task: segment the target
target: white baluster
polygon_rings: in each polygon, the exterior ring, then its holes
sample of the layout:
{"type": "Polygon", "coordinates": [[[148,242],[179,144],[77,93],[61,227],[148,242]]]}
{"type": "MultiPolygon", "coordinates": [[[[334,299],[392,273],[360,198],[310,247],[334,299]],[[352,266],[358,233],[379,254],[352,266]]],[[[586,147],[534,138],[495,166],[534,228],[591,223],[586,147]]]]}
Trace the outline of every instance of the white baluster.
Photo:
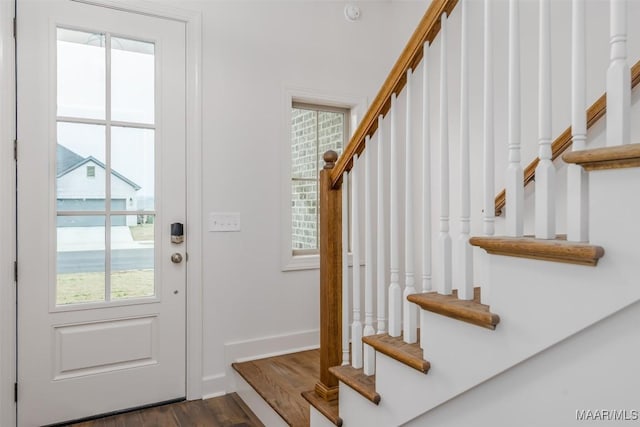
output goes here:
{"type": "Polygon", "coordinates": [[[350,303],[349,287],[350,279],[348,258],[349,246],[349,175],[344,171],[342,185],[342,276],[342,365],[350,365],[350,333],[349,316],[351,308],[350,303]]]}
{"type": "Polygon", "coordinates": [[[406,118],[405,122],[406,132],[405,157],[405,252],[405,286],[403,294],[403,338],[406,343],[413,343],[417,342],[417,323],[418,313],[417,306],[407,300],[408,296],[416,293],[414,273],[414,233],[413,200],[414,196],[413,187],[413,132],[412,128],[413,124],[412,119],[412,69],[407,69],[406,98],[406,118]]]}
{"type": "Polygon", "coordinates": [[[396,94],[392,94],[391,101],[390,118],[391,124],[390,149],[390,275],[389,298],[389,335],[393,337],[397,337],[401,335],[402,306],[401,289],[399,283],[399,189],[398,152],[396,130],[396,94]]]}
{"type": "Polygon", "coordinates": [[[607,106],[606,127],[607,145],[612,146],[630,143],[630,72],[627,60],[627,0],[610,0],[610,64],[607,74],[607,106]]]}
{"type": "Polygon", "coordinates": [[[423,67],[422,122],[422,232],[422,292],[429,292],[432,288],[432,279],[431,214],[431,155],[430,114],[429,101],[430,103],[429,88],[429,67],[427,62],[427,58],[429,49],[429,43],[425,42],[423,46],[423,67]]]}
{"type": "Polygon", "coordinates": [[[385,257],[385,219],[384,190],[385,186],[384,175],[384,156],[383,133],[383,114],[378,117],[377,144],[377,237],[377,334],[386,333],[386,275],[385,270],[386,266],[385,257]]]}
{"type": "Polygon", "coordinates": [[[524,204],[524,194],[523,171],[521,164],[520,144],[521,134],[520,77],[520,45],[519,0],[509,0],[509,61],[508,84],[508,164],[505,188],[506,192],[506,234],[513,237],[522,237],[524,220],[523,214],[524,204]]]}
{"type": "Polygon", "coordinates": [[[458,286],[458,298],[464,300],[472,300],[474,295],[473,284],[473,250],[469,243],[470,233],[470,204],[471,200],[470,191],[470,157],[469,134],[469,76],[468,63],[469,55],[468,48],[469,42],[468,25],[468,0],[461,0],[461,16],[461,74],[460,127],[460,204],[461,208],[460,225],[461,229],[458,239],[458,248],[460,279],[458,286]]]}
{"type": "MultiPolygon", "coordinates": [[[[586,58],[585,35],[585,5],[584,0],[573,0],[572,7],[572,130],[573,151],[586,149],[587,126],[586,119],[586,58]]],[[[568,230],[567,235],[568,241],[581,242],[588,242],[588,182],[587,175],[581,166],[569,163],[567,174],[567,224],[568,230]]]]}
{"type": "Polygon", "coordinates": [[[447,86],[448,82],[447,75],[447,17],[445,12],[441,17],[441,62],[440,85],[440,99],[441,163],[440,167],[441,173],[441,181],[440,202],[441,206],[440,221],[440,230],[438,239],[439,243],[441,279],[438,285],[438,292],[445,295],[452,294],[452,276],[451,239],[449,232],[449,154],[448,127],[448,93],[447,86]]]}
{"type": "MultiPolygon", "coordinates": [[[[373,184],[371,177],[373,166],[373,148],[370,143],[370,137],[367,135],[365,139],[365,150],[364,154],[365,158],[365,231],[365,323],[363,336],[376,334],[373,325],[374,320],[373,305],[373,294],[374,290],[373,277],[374,270],[373,259],[374,246],[373,235],[373,225],[371,216],[373,209],[373,202],[372,198],[373,184]]],[[[373,375],[375,372],[375,350],[369,345],[363,344],[364,348],[364,356],[363,369],[365,375],[373,375]]]]}
{"type": "Polygon", "coordinates": [[[362,344],[363,328],[361,321],[360,299],[361,295],[360,272],[359,213],[359,190],[358,167],[358,156],[354,154],[353,161],[353,165],[351,173],[352,200],[351,207],[352,220],[351,225],[353,268],[353,282],[352,286],[353,298],[353,315],[351,336],[352,342],[351,363],[354,368],[359,369],[363,367],[363,348],[362,344]]]}
{"type": "MultiPolygon", "coordinates": [[[[421,241],[422,253],[422,292],[428,292],[432,290],[432,259],[431,206],[431,139],[430,116],[429,67],[428,60],[429,46],[429,42],[423,43],[423,73],[422,77],[423,81],[422,106],[422,213],[422,237],[421,241]]],[[[424,352],[427,341],[425,336],[427,328],[421,326],[420,333],[420,345],[424,352]]],[[[420,309],[420,325],[425,325],[426,317],[426,311],[420,309]]]]}
{"type": "Polygon", "coordinates": [[[483,143],[484,159],[484,201],[483,205],[484,213],[483,218],[484,230],[484,234],[488,236],[494,235],[495,231],[495,163],[494,130],[493,71],[493,57],[492,34],[493,30],[491,15],[491,0],[485,0],[484,5],[484,114],[484,139],[483,143]]]}
{"type": "Polygon", "coordinates": [[[551,159],[552,155],[551,145],[552,141],[551,69],[551,41],[550,18],[550,0],[540,0],[539,13],[539,82],[538,93],[539,97],[538,108],[538,116],[539,122],[538,139],[539,149],[538,156],[540,160],[535,171],[536,178],[535,185],[535,232],[536,238],[545,239],[555,239],[555,190],[556,171],[551,159]]]}
{"type": "MultiPolygon", "coordinates": [[[[493,38],[493,30],[491,4],[493,0],[484,0],[484,48],[483,121],[483,200],[483,230],[485,235],[492,237],[495,233],[495,168],[494,113],[493,38]]],[[[483,251],[476,254],[479,258],[478,264],[479,270],[478,275],[482,283],[481,303],[488,305],[490,301],[490,291],[491,279],[488,265],[490,255],[483,251]]]]}

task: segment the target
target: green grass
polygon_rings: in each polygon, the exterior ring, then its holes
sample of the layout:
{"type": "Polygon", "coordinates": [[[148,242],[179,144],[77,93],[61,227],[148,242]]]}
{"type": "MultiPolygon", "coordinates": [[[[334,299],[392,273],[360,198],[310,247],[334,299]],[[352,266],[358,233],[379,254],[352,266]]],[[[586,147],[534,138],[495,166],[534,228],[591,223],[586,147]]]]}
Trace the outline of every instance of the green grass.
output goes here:
{"type": "MultiPolygon", "coordinates": [[[[98,273],[67,273],[58,275],[57,284],[57,296],[56,301],[57,305],[62,305],[78,303],[97,302],[104,301],[105,290],[105,277],[104,273],[96,272],[98,273]]],[[[153,296],[154,292],[154,270],[133,270],[131,271],[122,271],[112,272],[111,279],[111,300],[153,296]]]]}
{"type": "Polygon", "coordinates": [[[140,224],[138,225],[129,227],[132,237],[134,241],[145,241],[154,240],[154,224],[140,224]]]}

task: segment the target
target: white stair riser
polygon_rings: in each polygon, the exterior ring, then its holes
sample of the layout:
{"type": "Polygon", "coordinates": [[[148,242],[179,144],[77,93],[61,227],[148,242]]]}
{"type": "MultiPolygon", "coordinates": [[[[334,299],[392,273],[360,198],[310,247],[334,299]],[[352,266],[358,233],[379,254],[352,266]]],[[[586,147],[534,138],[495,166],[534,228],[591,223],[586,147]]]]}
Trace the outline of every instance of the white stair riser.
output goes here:
{"type": "Polygon", "coordinates": [[[381,411],[379,407],[361,395],[350,387],[341,382],[340,384],[339,399],[340,416],[344,421],[344,427],[350,427],[364,426],[371,427],[387,427],[393,425],[384,409],[381,411]]]}
{"type": "MultiPolygon", "coordinates": [[[[335,425],[330,421],[321,413],[312,406],[310,404],[310,427],[335,427],[335,425]]],[[[268,425],[270,424],[265,424],[268,425]]]]}
{"type": "Polygon", "coordinates": [[[236,392],[253,412],[266,426],[273,427],[288,427],[288,425],[271,406],[269,406],[266,402],[237,372],[233,371],[234,380],[237,387],[236,392]]]}

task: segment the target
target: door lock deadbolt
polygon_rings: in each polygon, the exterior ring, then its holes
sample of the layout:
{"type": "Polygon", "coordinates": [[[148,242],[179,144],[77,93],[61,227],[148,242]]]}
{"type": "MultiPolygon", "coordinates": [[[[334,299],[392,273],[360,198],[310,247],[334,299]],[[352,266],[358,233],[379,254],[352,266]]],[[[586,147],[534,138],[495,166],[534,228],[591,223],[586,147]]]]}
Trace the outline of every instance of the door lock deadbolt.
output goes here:
{"type": "Polygon", "coordinates": [[[184,225],[181,223],[175,223],[171,224],[171,242],[175,244],[180,244],[184,242],[184,225]]]}

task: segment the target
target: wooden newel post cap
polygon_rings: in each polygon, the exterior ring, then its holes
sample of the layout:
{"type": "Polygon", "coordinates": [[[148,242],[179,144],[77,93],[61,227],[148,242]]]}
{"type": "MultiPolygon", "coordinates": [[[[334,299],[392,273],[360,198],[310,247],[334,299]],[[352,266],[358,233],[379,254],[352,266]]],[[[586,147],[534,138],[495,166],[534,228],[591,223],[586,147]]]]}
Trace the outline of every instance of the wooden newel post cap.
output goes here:
{"type": "Polygon", "coordinates": [[[338,158],[338,153],[332,150],[329,150],[324,153],[323,157],[324,163],[325,161],[324,169],[333,169],[338,158]]]}

